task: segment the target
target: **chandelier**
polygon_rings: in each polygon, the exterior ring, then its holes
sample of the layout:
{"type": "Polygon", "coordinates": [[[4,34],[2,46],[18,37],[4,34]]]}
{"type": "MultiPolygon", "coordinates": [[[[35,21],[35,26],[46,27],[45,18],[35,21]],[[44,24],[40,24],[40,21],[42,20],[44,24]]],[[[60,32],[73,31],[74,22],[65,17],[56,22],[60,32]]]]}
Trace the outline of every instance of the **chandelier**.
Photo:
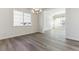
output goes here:
{"type": "Polygon", "coordinates": [[[32,13],[38,14],[42,12],[42,9],[38,8],[33,8],[32,11],[32,13]]]}

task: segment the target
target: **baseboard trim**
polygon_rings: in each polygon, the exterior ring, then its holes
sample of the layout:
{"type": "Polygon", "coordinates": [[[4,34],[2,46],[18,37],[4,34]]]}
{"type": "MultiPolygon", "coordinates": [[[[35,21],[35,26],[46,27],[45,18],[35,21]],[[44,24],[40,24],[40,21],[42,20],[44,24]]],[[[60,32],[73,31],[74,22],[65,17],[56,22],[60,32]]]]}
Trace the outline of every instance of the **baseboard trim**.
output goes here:
{"type": "Polygon", "coordinates": [[[78,39],[76,39],[66,38],[66,40],[68,40],[79,41],[78,39]]]}
{"type": "Polygon", "coordinates": [[[43,34],[40,32],[34,32],[36,33],[24,34],[15,36],[6,38],[0,39],[1,40],[10,39],[18,37],[25,36],[36,34],[43,34]]]}

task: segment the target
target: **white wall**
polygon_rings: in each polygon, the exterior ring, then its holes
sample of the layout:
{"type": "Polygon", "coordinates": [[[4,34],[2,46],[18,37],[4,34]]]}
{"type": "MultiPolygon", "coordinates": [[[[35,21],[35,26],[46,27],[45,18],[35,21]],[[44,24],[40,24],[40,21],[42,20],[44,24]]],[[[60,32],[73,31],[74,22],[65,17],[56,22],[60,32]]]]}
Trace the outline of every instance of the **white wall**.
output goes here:
{"type": "MultiPolygon", "coordinates": [[[[0,39],[3,39],[16,36],[27,34],[38,32],[38,19],[37,21],[38,17],[38,16],[34,14],[32,14],[32,27],[24,27],[26,26],[22,27],[14,27],[13,24],[13,9],[11,8],[0,8],[0,39]]],[[[20,9],[16,9],[19,10],[23,11],[27,13],[27,12],[31,13],[32,12],[28,9],[22,9],[18,8],[20,9]]]]}
{"type": "Polygon", "coordinates": [[[67,15],[66,20],[66,38],[77,40],[79,41],[79,8],[69,8],[67,9],[66,10],[66,17],[67,15]]]}
{"type": "Polygon", "coordinates": [[[43,25],[42,20],[43,16],[42,18],[43,14],[42,16],[43,13],[40,13],[39,16],[39,24],[40,22],[39,27],[39,32],[43,33],[42,32],[42,29],[43,25]]]}

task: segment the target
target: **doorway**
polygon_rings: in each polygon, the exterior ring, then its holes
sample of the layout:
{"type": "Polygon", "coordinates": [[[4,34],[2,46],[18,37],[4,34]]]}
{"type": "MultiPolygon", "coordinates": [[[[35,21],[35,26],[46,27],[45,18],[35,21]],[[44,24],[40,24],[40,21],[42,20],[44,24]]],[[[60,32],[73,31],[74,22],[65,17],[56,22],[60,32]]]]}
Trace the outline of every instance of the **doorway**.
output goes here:
{"type": "Polygon", "coordinates": [[[43,27],[44,33],[51,37],[56,39],[65,40],[65,24],[66,18],[65,13],[65,9],[61,8],[58,8],[54,9],[49,9],[45,11],[44,11],[43,15],[44,13],[44,18],[42,19],[44,19],[43,23],[43,27]]]}

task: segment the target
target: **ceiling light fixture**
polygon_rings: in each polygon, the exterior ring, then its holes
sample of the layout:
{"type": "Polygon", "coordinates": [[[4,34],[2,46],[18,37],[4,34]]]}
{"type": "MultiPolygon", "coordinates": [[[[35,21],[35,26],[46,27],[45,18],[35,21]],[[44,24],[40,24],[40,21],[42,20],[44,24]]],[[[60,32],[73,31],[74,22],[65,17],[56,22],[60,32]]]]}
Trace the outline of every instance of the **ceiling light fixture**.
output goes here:
{"type": "Polygon", "coordinates": [[[42,12],[42,9],[38,8],[33,8],[32,11],[32,13],[38,14],[42,12]]]}

